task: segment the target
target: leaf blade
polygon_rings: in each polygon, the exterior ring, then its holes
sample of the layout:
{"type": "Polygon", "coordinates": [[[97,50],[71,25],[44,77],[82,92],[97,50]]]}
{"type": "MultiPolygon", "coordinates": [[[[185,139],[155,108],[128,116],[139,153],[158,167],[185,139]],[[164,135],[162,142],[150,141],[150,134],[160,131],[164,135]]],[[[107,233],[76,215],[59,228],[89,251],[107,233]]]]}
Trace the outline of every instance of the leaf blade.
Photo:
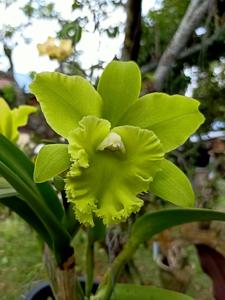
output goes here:
{"type": "Polygon", "coordinates": [[[33,211],[26,203],[26,202],[16,196],[10,196],[8,197],[0,198],[0,203],[1,203],[9,208],[15,212],[32,227],[49,246],[51,248],[53,247],[51,238],[48,232],[45,227],[41,221],[33,211]]]}
{"type": "Polygon", "coordinates": [[[212,221],[210,220],[225,221],[225,213],[221,212],[204,209],[166,209],[164,210],[148,213],[142,216],[136,220],[132,227],[130,236],[124,248],[115,259],[110,267],[107,271],[97,291],[97,296],[102,295],[105,297],[109,297],[113,290],[113,285],[112,278],[111,274],[114,274],[114,281],[116,281],[122,269],[125,265],[132,257],[140,244],[151,239],[154,235],[159,233],[168,228],[175,226],[197,221],[212,221]]]}
{"type": "Polygon", "coordinates": [[[14,173],[18,175],[18,176],[31,190],[35,191],[36,195],[40,195],[41,194],[45,203],[49,208],[57,217],[57,218],[61,219],[64,213],[60,202],[55,192],[52,188],[48,183],[36,184],[33,181],[33,172],[34,168],[33,164],[23,152],[18,149],[15,145],[2,135],[0,133],[0,161],[9,169],[14,173]]]}
{"type": "Polygon", "coordinates": [[[137,245],[152,238],[154,235],[159,233],[168,228],[175,226],[193,222],[198,221],[210,221],[214,220],[221,221],[225,221],[225,213],[223,212],[215,211],[207,209],[182,209],[179,208],[175,209],[167,209],[151,213],[146,214],[139,218],[134,224],[132,228],[131,241],[135,242],[137,245]]]}

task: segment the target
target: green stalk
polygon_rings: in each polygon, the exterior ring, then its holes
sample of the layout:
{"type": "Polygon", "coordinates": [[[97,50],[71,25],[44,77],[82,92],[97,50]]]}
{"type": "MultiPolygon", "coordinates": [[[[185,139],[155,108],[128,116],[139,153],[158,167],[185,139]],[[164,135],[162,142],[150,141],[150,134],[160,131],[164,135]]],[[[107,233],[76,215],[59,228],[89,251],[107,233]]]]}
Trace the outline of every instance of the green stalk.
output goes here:
{"type": "Polygon", "coordinates": [[[89,300],[91,293],[93,284],[94,270],[94,244],[93,235],[89,230],[88,235],[88,239],[86,251],[86,273],[87,275],[85,289],[85,295],[89,300]]]}
{"type": "Polygon", "coordinates": [[[115,259],[112,264],[108,269],[105,274],[102,282],[99,287],[96,295],[91,298],[93,300],[109,300],[118,277],[125,264],[130,260],[136,250],[138,246],[139,245],[132,240],[129,240],[123,249],[120,253],[115,259]]]}

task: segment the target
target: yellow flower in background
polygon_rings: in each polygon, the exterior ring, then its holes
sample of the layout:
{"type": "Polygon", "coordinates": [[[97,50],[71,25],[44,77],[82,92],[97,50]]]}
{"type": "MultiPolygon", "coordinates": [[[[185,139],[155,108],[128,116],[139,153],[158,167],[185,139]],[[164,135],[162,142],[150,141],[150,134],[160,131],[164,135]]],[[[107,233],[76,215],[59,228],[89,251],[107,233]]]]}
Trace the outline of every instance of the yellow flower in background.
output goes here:
{"type": "Polygon", "coordinates": [[[61,39],[59,45],[56,45],[56,42],[54,38],[50,37],[49,36],[46,42],[42,44],[38,44],[37,46],[39,53],[40,56],[44,55],[48,55],[50,59],[55,59],[60,60],[60,61],[65,59],[71,55],[73,50],[72,47],[72,41],[69,39],[61,39]]]}
{"type": "Polygon", "coordinates": [[[47,41],[45,43],[41,44],[37,44],[37,46],[39,53],[40,56],[48,54],[48,55],[53,52],[55,51],[55,39],[51,37],[48,37],[47,41]]]}
{"type": "Polygon", "coordinates": [[[62,39],[60,42],[60,44],[58,48],[59,50],[59,59],[63,60],[64,59],[68,57],[72,54],[72,41],[68,39],[62,39]]]}
{"type": "Polygon", "coordinates": [[[2,98],[0,98],[0,134],[4,135],[6,137],[10,140],[14,142],[16,142],[19,136],[18,126],[19,127],[24,126],[27,124],[28,118],[31,113],[36,112],[36,108],[32,106],[26,105],[22,105],[18,107],[11,110],[6,101],[2,98]]]}

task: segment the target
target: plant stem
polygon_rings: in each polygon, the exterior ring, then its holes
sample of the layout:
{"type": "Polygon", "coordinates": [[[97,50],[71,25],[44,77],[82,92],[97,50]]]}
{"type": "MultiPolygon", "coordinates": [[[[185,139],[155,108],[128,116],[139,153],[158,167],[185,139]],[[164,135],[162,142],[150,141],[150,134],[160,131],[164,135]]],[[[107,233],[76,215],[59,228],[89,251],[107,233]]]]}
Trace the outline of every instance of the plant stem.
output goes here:
{"type": "Polygon", "coordinates": [[[93,300],[109,300],[113,290],[114,286],[119,275],[122,269],[126,263],[130,260],[138,245],[138,244],[133,241],[135,240],[130,240],[125,246],[118,256],[115,259],[112,264],[108,269],[104,276],[103,280],[98,289],[96,295],[91,298],[93,300]]]}
{"type": "Polygon", "coordinates": [[[91,234],[90,235],[90,230],[88,233],[88,239],[86,253],[86,272],[87,276],[85,288],[85,296],[86,296],[88,300],[90,297],[93,284],[94,268],[94,241],[91,234]]]}
{"type": "Polygon", "coordinates": [[[52,289],[56,300],[84,300],[84,298],[81,287],[76,277],[75,270],[75,260],[73,252],[67,261],[63,265],[63,269],[58,267],[49,249],[46,244],[44,253],[45,263],[51,284],[52,289]]]}

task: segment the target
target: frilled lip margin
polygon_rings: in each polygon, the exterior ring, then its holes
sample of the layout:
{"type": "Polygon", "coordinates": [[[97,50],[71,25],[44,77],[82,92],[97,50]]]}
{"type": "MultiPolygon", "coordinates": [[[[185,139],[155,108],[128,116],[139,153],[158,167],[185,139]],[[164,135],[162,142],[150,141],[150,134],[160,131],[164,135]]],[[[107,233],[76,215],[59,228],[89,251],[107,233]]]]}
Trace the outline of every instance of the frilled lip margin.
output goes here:
{"type": "Polygon", "coordinates": [[[125,220],[133,213],[137,213],[143,204],[143,200],[139,199],[137,195],[149,189],[149,183],[151,182],[156,171],[160,169],[160,163],[163,158],[163,154],[162,147],[159,140],[153,132],[148,130],[132,126],[124,126],[116,127],[110,130],[110,123],[106,120],[91,116],[82,118],[80,126],[72,132],[69,138],[69,152],[71,156],[72,164],[70,169],[66,176],[65,183],[65,188],[68,200],[73,203],[76,217],[80,222],[86,225],[94,226],[94,215],[103,219],[104,224],[108,224],[117,223],[125,220]]]}

